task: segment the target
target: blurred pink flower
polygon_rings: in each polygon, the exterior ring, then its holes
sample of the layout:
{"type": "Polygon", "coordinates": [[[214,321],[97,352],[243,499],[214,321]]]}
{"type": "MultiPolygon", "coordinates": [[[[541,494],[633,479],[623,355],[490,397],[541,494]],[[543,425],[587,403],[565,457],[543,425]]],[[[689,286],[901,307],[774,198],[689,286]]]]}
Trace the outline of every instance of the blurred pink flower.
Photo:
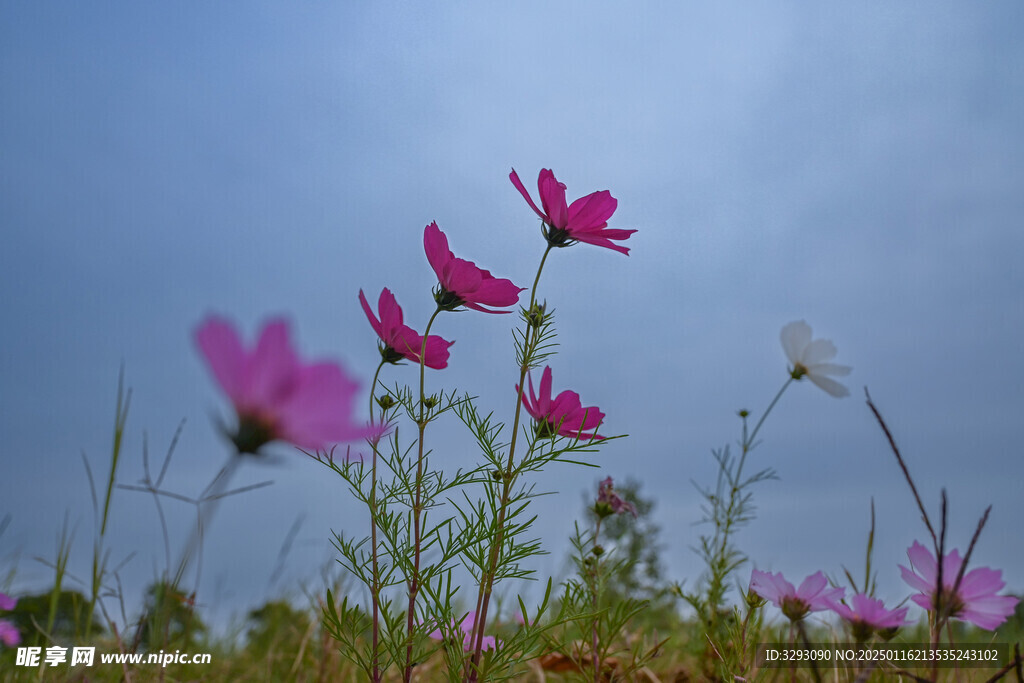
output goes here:
{"type": "Polygon", "coordinates": [[[6,647],[12,647],[20,643],[20,631],[9,621],[0,619],[0,640],[6,647]]]}
{"type": "MultiPolygon", "coordinates": [[[[458,626],[458,630],[463,633],[463,649],[467,652],[473,650],[475,645],[472,641],[472,636],[475,625],[476,615],[476,611],[470,611],[463,619],[458,626]]],[[[493,636],[484,636],[482,640],[482,650],[488,650],[495,649],[499,641],[493,636]]],[[[440,641],[444,641],[444,635],[439,628],[429,634],[428,637],[440,641]]]]}
{"type": "MultiPolygon", "coordinates": [[[[385,361],[395,363],[404,358],[419,364],[421,351],[423,347],[423,337],[404,324],[402,309],[389,289],[383,288],[378,301],[379,321],[374,314],[362,290],[358,294],[363,309],[371,325],[383,343],[381,354],[385,361]]],[[[454,342],[449,342],[437,335],[430,335],[427,340],[424,366],[440,370],[448,366],[449,348],[454,342]]]]}
{"type": "MultiPolygon", "coordinates": [[[[12,647],[20,643],[20,633],[13,623],[7,620],[0,619],[0,640],[6,647],[12,647]]],[[[0,592],[0,610],[5,611],[10,611],[14,609],[18,600],[0,592]]]]}
{"type": "MultiPolygon", "coordinates": [[[[1001,577],[1003,572],[984,567],[977,568],[965,573],[955,595],[952,590],[963,561],[956,549],[943,558],[940,608],[944,616],[970,622],[983,629],[994,630],[1013,613],[1019,599],[1013,596],[1000,596],[996,593],[1004,588],[1005,584],[1001,577]]],[[[907,552],[912,568],[900,565],[903,581],[922,592],[910,598],[917,604],[928,611],[934,611],[938,574],[938,564],[934,555],[916,540],[907,552]]]]}
{"type": "Polygon", "coordinates": [[[822,339],[812,340],[812,329],[804,320],[790,323],[783,327],[780,337],[786,355],[792,366],[791,375],[796,381],[806,376],[813,383],[833,397],[844,397],[850,394],[846,387],[830,378],[826,375],[845,376],[852,372],[850,367],[827,362],[836,356],[837,350],[831,341],[822,339]]]}
{"type": "Polygon", "coordinates": [[[380,429],[354,424],[352,414],[359,386],[337,363],[323,362],[307,364],[300,360],[290,342],[288,324],[283,320],[272,320],[265,325],[254,348],[250,350],[245,349],[234,327],[223,318],[211,316],[196,330],[195,339],[213,375],[234,406],[238,416],[238,432],[231,437],[239,452],[255,454],[262,445],[274,440],[283,440],[305,449],[321,449],[331,444],[378,436],[380,429]]]}
{"type": "Polygon", "coordinates": [[[489,271],[478,268],[474,263],[455,257],[449,249],[447,238],[433,221],[424,230],[424,245],[427,258],[438,279],[440,290],[434,293],[439,306],[447,310],[453,310],[460,306],[487,313],[510,313],[506,311],[492,310],[483,306],[506,307],[516,305],[523,288],[516,287],[510,280],[494,278],[489,271]]]}
{"type": "Polygon", "coordinates": [[[748,590],[777,605],[786,617],[793,621],[801,620],[807,613],[832,609],[845,595],[845,588],[828,588],[828,581],[821,571],[809,576],[803,581],[798,589],[785,579],[781,573],[774,574],[753,569],[748,590]]]}
{"type": "Polygon", "coordinates": [[[862,641],[867,639],[873,632],[899,628],[907,623],[906,616],[909,608],[905,607],[887,611],[882,601],[864,594],[856,594],[850,599],[851,607],[836,601],[831,606],[832,610],[849,623],[856,638],[862,641]]]}
{"type": "MultiPolygon", "coordinates": [[[[551,395],[552,374],[550,367],[545,367],[542,376],[539,395],[535,394],[532,377],[528,377],[529,391],[522,394],[522,402],[528,413],[537,421],[540,432],[543,436],[559,435],[570,438],[588,440],[606,438],[596,433],[605,416],[597,407],[582,407],[579,395],[573,391],[565,390],[552,400],[551,395]]],[[[515,388],[517,393],[521,390],[517,384],[515,388]]]]}
{"type": "Polygon", "coordinates": [[[509,177],[513,184],[544,223],[544,233],[550,245],[560,247],[570,246],[576,242],[584,242],[618,251],[628,256],[629,249],[611,242],[629,238],[636,230],[613,229],[607,228],[607,222],[617,207],[617,200],[607,191],[599,191],[578,199],[568,206],[565,193],[567,187],[558,181],[550,169],[541,169],[538,180],[538,188],[543,211],[538,208],[513,168],[509,177]]]}
{"type": "Polygon", "coordinates": [[[614,491],[612,478],[608,477],[599,484],[599,490],[595,508],[595,512],[601,517],[605,517],[612,514],[630,513],[635,519],[637,516],[637,510],[633,504],[624,500],[614,491]]]}

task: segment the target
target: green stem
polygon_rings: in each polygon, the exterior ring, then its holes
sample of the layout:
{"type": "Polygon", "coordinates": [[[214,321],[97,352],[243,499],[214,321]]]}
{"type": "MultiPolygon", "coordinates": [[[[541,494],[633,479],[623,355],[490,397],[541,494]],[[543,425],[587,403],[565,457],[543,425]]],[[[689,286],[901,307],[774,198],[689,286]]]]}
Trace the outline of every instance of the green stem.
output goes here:
{"type": "MultiPolygon", "coordinates": [[[[536,331],[531,335],[532,327],[528,322],[523,341],[523,354],[508,459],[503,478],[503,485],[496,525],[495,537],[492,542],[487,569],[481,576],[473,635],[474,651],[467,673],[469,682],[476,682],[478,675],[478,666],[480,661],[487,614],[501,547],[504,539],[504,526],[510,494],[514,481],[514,458],[522,409],[522,399],[526,377],[529,371],[531,359],[537,339],[536,331]]],[[[542,257],[530,293],[530,301],[526,312],[531,313],[536,302],[536,295],[540,277],[547,258],[553,247],[549,243],[542,257]]]]}
{"type": "MultiPolygon", "coordinates": [[[[380,580],[378,556],[377,525],[377,508],[376,493],[378,450],[378,443],[375,439],[371,444],[372,452],[371,484],[369,505],[371,529],[372,583],[371,587],[372,613],[372,679],[374,683],[378,683],[382,680],[379,664],[379,606],[380,580]]],[[[372,381],[369,402],[369,414],[372,425],[373,417],[374,395],[380,373],[386,361],[382,360],[378,366],[372,381]]],[[[384,410],[381,409],[381,422],[383,425],[384,410]]]]}
{"type": "Polygon", "coordinates": [[[725,558],[733,525],[736,509],[740,504],[741,477],[747,456],[754,447],[756,438],[767,417],[771,412],[787,388],[794,381],[791,376],[782,386],[763,413],[751,433],[747,433],[746,420],[744,416],[743,437],[741,444],[741,453],[735,475],[731,477],[728,500],[728,505],[725,510],[724,521],[720,542],[717,547],[712,568],[713,573],[708,595],[708,606],[709,631],[714,632],[718,619],[718,609],[720,600],[724,591],[724,583],[727,575],[725,558]]]}
{"type": "MultiPolygon", "coordinates": [[[[592,625],[592,658],[594,683],[598,683],[601,679],[600,673],[599,640],[598,628],[599,624],[599,596],[601,577],[600,557],[593,552],[594,567],[592,581],[592,607],[594,614],[592,625]]],[[[602,518],[598,516],[595,528],[594,539],[594,550],[599,544],[599,536],[602,518]]]]}
{"type": "Polygon", "coordinates": [[[413,510],[414,530],[414,562],[412,574],[407,583],[409,600],[407,619],[407,641],[404,681],[407,683],[411,682],[413,664],[412,660],[413,640],[415,625],[414,613],[416,596],[419,589],[419,571],[421,556],[421,528],[423,464],[424,452],[424,435],[427,422],[424,387],[425,383],[425,357],[429,332],[437,316],[443,310],[439,305],[430,318],[423,335],[420,359],[418,435],[417,469],[413,510]]]}

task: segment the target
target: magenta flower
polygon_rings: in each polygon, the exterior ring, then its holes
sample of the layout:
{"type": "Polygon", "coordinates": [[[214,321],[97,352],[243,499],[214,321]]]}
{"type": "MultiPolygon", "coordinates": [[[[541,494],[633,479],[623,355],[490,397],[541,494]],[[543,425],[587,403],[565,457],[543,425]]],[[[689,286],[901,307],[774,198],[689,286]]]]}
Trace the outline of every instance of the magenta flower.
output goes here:
{"type": "Polygon", "coordinates": [[[902,577],[905,582],[921,592],[910,599],[928,611],[935,611],[937,597],[943,617],[967,621],[987,630],[994,630],[1012,614],[1019,599],[1013,596],[1000,596],[995,594],[1005,587],[1001,571],[983,567],[965,573],[956,592],[953,588],[964,561],[955,549],[943,558],[942,573],[942,589],[937,596],[938,566],[935,556],[916,540],[907,552],[912,568],[900,566],[902,577]]]}
{"type": "Polygon", "coordinates": [[[798,589],[785,579],[781,573],[774,574],[753,569],[749,589],[762,598],[770,601],[782,610],[783,614],[792,621],[798,621],[811,612],[823,611],[834,608],[834,604],[840,601],[845,595],[845,588],[828,588],[828,581],[821,571],[809,576],[803,581],[798,589]]]}
{"type": "Polygon", "coordinates": [[[379,435],[379,429],[359,425],[353,422],[352,412],[359,386],[337,363],[323,362],[307,364],[300,360],[290,342],[288,324],[282,320],[273,320],[265,325],[254,348],[246,350],[233,326],[221,317],[210,317],[196,330],[195,339],[215,378],[234,405],[238,418],[238,430],[231,438],[240,453],[255,454],[259,448],[270,441],[283,440],[305,449],[320,449],[334,443],[356,440],[379,435]]]}
{"type": "Polygon", "coordinates": [[[635,519],[637,516],[637,510],[633,504],[624,500],[614,491],[612,478],[608,477],[599,484],[599,489],[598,496],[594,510],[599,517],[606,517],[613,514],[631,513],[635,519]]]}
{"type": "Polygon", "coordinates": [[[453,310],[460,306],[487,313],[510,313],[506,311],[492,310],[483,306],[506,307],[518,304],[519,294],[525,288],[518,288],[510,280],[494,278],[489,271],[478,268],[474,263],[455,257],[449,249],[447,239],[436,223],[432,222],[424,230],[424,245],[427,258],[438,278],[439,290],[435,292],[435,299],[440,307],[446,310],[453,310]]]}
{"type": "MultiPolygon", "coordinates": [[[[582,407],[579,395],[573,391],[565,390],[552,400],[551,389],[552,380],[550,367],[545,367],[541,380],[539,397],[534,391],[532,377],[528,377],[529,385],[529,393],[523,392],[522,404],[537,423],[538,434],[548,437],[559,435],[576,439],[605,439],[595,432],[606,415],[596,407],[582,407]]],[[[521,390],[516,384],[516,393],[521,390]]]]}
{"type": "Polygon", "coordinates": [[[906,616],[909,608],[905,607],[892,610],[886,610],[882,601],[864,594],[856,594],[850,599],[851,607],[836,601],[830,608],[851,625],[851,629],[856,639],[860,642],[865,641],[876,631],[896,630],[907,623],[906,616]]]}
{"type": "Polygon", "coordinates": [[[538,208],[513,168],[509,178],[544,224],[543,233],[551,246],[566,247],[580,241],[615,250],[628,255],[630,249],[612,243],[612,240],[626,240],[637,230],[607,229],[607,222],[617,207],[617,200],[607,191],[599,191],[578,199],[568,206],[565,194],[566,186],[558,181],[550,169],[541,169],[538,180],[538,186],[543,212],[538,208]]]}
{"type": "Polygon", "coordinates": [[[0,640],[6,647],[12,647],[20,643],[20,631],[9,621],[0,619],[0,640]]]}
{"type": "MultiPolygon", "coordinates": [[[[383,288],[378,301],[379,321],[374,314],[361,289],[359,297],[362,307],[371,325],[383,343],[380,349],[381,355],[386,362],[395,363],[404,358],[419,364],[421,352],[423,348],[423,337],[407,326],[403,324],[403,312],[389,289],[383,288]]],[[[430,335],[427,339],[424,365],[436,369],[446,368],[449,357],[449,347],[455,342],[449,342],[437,335],[430,335]]]]}
{"type": "MultiPolygon", "coordinates": [[[[463,635],[462,639],[464,651],[468,652],[474,649],[473,637],[473,632],[475,625],[476,615],[476,611],[470,611],[463,619],[457,628],[463,635]]],[[[495,649],[500,642],[493,636],[484,636],[482,640],[482,650],[488,650],[495,649]]],[[[444,641],[444,635],[439,628],[429,634],[428,637],[440,641],[444,641]]]]}
{"type": "MultiPolygon", "coordinates": [[[[12,647],[20,643],[20,633],[16,626],[8,620],[0,619],[0,640],[5,646],[12,647]]],[[[5,611],[10,611],[14,609],[18,600],[3,593],[0,593],[0,610],[5,611]]]]}

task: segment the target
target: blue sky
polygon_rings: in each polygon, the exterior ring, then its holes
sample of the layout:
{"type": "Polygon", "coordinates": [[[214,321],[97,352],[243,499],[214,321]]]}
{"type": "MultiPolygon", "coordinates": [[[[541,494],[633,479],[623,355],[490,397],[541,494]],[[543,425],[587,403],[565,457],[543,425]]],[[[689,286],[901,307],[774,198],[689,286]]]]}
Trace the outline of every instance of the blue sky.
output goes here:
{"type": "MultiPolygon", "coordinates": [[[[194,349],[191,332],[210,311],[232,317],[250,339],[267,316],[288,314],[303,353],[340,360],[368,385],[378,355],[356,293],[392,288],[415,328],[431,314],[433,275],[422,252],[422,227],[436,219],[457,254],[526,287],[543,249],[536,218],[506,178],[514,166],[531,189],[540,168],[553,168],[571,198],[607,188],[620,202],[611,227],[635,228],[629,257],[583,244],[554,253],[539,291],[557,310],[562,354],[552,361],[556,388],[573,388],[607,414],[605,431],[631,435],[601,451],[598,470],[561,469],[539,483],[559,493],[540,504],[541,531],[554,551],[537,569],[558,575],[580,495],[605,476],[638,478],[656,502],[669,578],[696,581],[699,501],[691,483],[713,480],[711,449],[738,439],[737,409],[763,410],[787,375],[778,330],[800,318],[839,347],[838,362],[852,365],[851,398],[836,401],[806,382],[791,387],[766,425],[755,459],[781,475],[754,492],[761,516],[738,539],[757,567],[794,576],[860,566],[872,496],[878,513],[876,556],[882,598],[898,601],[908,593],[895,567],[926,533],[894,461],[860,396],[866,385],[893,428],[934,516],[942,486],[949,490],[951,543],[963,550],[984,507],[995,507],[973,558],[1002,570],[1011,590],[1024,591],[1024,479],[1019,472],[1021,415],[1024,411],[1024,278],[1018,256],[1024,252],[1024,48],[1015,32],[1024,12],[1018,3],[696,4],[537,3],[409,6],[401,3],[95,4],[37,2],[0,5],[0,293],[0,512],[12,518],[0,542],[0,575],[15,568],[14,593],[44,588],[52,576],[33,556],[49,557],[66,511],[78,529],[71,569],[86,574],[93,525],[81,453],[101,472],[109,449],[118,370],[123,363],[133,394],[121,482],[139,481],[144,437],[153,456],[163,452],[182,418],[187,422],[169,474],[168,488],[194,496],[227,457],[210,417],[229,411],[194,349]]],[[[204,565],[205,604],[224,615],[316,578],[331,558],[330,529],[360,533],[364,516],[339,481],[299,455],[280,448],[274,464],[248,468],[238,482],[275,481],[219,510],[204,565]],[[268,588],[281,544],[296,519],[304,519],[281,580],[268,588]]],[[[434,331],[456,341],[449,371],[429,374],[431,386],[473,391],[486,409],[511,416],[516,378],[508,317],[466,313],[442,318],[434,331]]],[[[122,490],[114,500],[113,557],[136,553],[123,571],[136,593],[162,568],[163,545],[151,499],[122,490]]],[[[458,429],[441,429],[454,462],[473,461],[458,429]]],[[[187,507],[168,505],[177,548],[192,517],[187,507]]],[[[386,380],[413,382],[413,369],[404,367],[386,380]]]]}

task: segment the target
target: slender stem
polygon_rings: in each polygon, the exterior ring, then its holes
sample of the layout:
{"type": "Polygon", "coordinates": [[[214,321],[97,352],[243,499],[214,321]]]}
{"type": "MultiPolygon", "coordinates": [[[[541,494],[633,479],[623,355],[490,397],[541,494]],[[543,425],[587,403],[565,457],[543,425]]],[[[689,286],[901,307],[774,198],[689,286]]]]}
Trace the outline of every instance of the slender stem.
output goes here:
{"type": "MultiPolygon", "coordinates": [[[[236,451],[232,451],[227,463],[207,486],[197,504],[198,508],[197,526],[193,528],[190,538],[185,547],[172,583],[170,588],[177,589],[195,554],[201,552],[203,529],[209,526],[231,479],[245,457],[236,451]],[[203,521],[205,506],[205,523],[203,521]]],[[[201,568],[197,567],[196,585],[194,589],[198,590],[199,574],[201,568]]]]}
{"type": "Polygon", "coordinates": [[[925,524],[930,533],[933,542],[933,546],[937,552],[939,542],[929,517],[904,460],[887,425],[878,410],[873,403],[869,393],[865,387],[866,402],[878,422],[886,437],[913,494],[925,524]]]}
{"type": "Polygon", "coordinates": [[[424,435],[427,422],[424,387],[425,383],[425,360],[428,336],[433,323],[437,316],[443,309],[439,306],[430,317],[423,335],[420,358],[419,400],[417,469],[415,485],[415,495],[413,507],[414,535],[414,562],[412,575],[407,581],[409,601],[407,620],[407,641],[404,681],[409,683],[412,676],[412,662],[413,638],[415,626],[415,602],[419,587],[419,571],[421,556],[421,526],[424,443],[424,435]]]}
{"type": "Polygon", "coordinates": [[[755,427],[746,441],[746,448],[744,448],[745,453],[752,448],[757,435],[767,417],[771,412],[787,388],[794,381],[791,376],[780,389],[760,418],[755,427]]]}
{"type": "MultiPolygon", "coordinates": [[[[599,556],[594,552],[594,567],[592,581],[592,608],[594,612],[592,623],[592,658],[594,682],[599,683],[600,679],[600,659],[598,650],[599,646],[598,626],[599,618],[598,613],[600,584],[601,578],[600,573],[601,569],[599,556]]],[[[599,514],[596,523],[594,537],[594,549],[599,545],[599,536],[602,518],[599,514]]]]}
{"type": "MultiPolygon", "coordinates": [[[[376,438],[371,444],[372,450],[371,485],[369,502],[371,530],[372,582],[371,589],[372,611],[372,679],[375,683],[382,681],[379,663],[379,603],[380,581],[377,533],[377,503],[376,498],[378,447],[378,442],[376,438]]],[[[376,371],[372,381],[369,402],[369,412],[371,424],[373,420],[374,394],[380,373],[385,363],[383,358],[376,371]]],[[[384,412],[382,408],[380,417],[383,424],[384,412]]]]}
{"type": "MultiPolygon", "coordinates": [[[[725,523],[715,557],[715,566],[721,566],[724,561],[734,520],[734,512],[739,503],[739,492],[742,487],[741,477],[747,456],[754,447],[756,438],[767,417],[771,412],[787,388],[794,381],[791,376],[782,386],[763,413],[752,431],[748,435],[745,416],[743,428],[743,438],[741,442],[741,453],[735,474],[730,482],[729,501],[725,514],[725,523]]],[[[717,621],[717,616],[720,585],[717,589],[713,583],[708,596],[708,617],[712,631],[717,621]]]]}
{"type": "MultiPolygon", "coordinates": [[[[526,377],[530,367],[531,356],[535,350],[532,346],[537,343],[537,333],[530,334],[534,327],[528,323],[523,337],[523,354],[510,443],[508,461],[504,472],[502,491],[497,519],[495,536],[492,542],[487,569],[481,575],[477,604],[477,618],[475,622],[473,633],[474,650],[467,673],[468,681],[475,682],[477,678],[488,608],[504,536],[504,526],[510,494],[514,481],[514,458],[522,409],[522,399],[526,377]]],[[[532,311],[536,302],[536,295],[540,277],[547,258],[553,247],[549,243],[542,257],[530,293],[530,301],[527,309],[528,313],[532,311]]]]}

